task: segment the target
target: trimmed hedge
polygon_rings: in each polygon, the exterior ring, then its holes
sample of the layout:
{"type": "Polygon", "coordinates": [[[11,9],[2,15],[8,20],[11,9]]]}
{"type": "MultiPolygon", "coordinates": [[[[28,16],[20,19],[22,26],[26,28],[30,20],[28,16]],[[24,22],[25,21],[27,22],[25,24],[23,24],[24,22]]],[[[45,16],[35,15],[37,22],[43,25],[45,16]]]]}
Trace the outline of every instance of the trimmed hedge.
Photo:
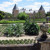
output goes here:
{"type": "Polygon", "coordinates": [[[33,39],[23,39],[25,40],[22,39],[20,40],[0,40],[0,44],[30,44],[34,43],[33,39]]]}
{"type": "Polygon", "coordinates": [[[5,20],[1,20],[0,23],[1,24],[6,24],[17,23],[25,23],[25,21],[24,20],[12,21],[5,20]]]}

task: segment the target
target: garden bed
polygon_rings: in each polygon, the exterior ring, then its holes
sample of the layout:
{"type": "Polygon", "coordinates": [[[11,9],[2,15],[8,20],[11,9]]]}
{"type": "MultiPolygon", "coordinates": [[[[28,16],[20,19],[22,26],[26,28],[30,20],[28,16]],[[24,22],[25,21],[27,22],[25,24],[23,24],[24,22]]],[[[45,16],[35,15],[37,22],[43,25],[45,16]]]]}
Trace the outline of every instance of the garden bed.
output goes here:
{"type": "Polygon", "coordinates": [[[34,40],[32,39],[23,39],[25,40],[22,39],[20,40],[0,40],[0,43],[1,45],[5,44],[3,45],[10,44],[8,45],[13,44],[17,44],[15,45],[20,44],[33,44],[34,42],[34,40]]]}

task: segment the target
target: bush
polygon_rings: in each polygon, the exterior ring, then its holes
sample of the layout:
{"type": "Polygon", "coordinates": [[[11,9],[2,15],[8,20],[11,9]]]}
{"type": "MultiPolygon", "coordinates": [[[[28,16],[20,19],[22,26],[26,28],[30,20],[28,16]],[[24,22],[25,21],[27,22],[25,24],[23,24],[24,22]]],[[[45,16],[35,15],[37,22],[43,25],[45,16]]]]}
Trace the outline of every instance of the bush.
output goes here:
{"type": "Polygon", "coordinates": [[[2,20],[4,16],[1,14],[0,15],[0,20],[2,20]]]}
{"type": "Polygon", "coordinates": [[[25,13],[19,13],[17,17],[19,20],[26,20],[28,17],[29,16],[25,13]]]}
{"type": "Polygon", "coordinates": [[[50,29],[49,27],[48,32],[50,35],[50,29]]]}
{"type": "Polygon", "coordinates": [[[0,44],[32,44],[33,42],[32,38],[31,40],[27,39],[25,39],[23,41],[23,39],[19,40],[0,40],[0,44]]]}
{"type": "Polygon", "coordinates": [[[25,21],[24,20],[12,21],[5,20],[1,20],[0,23],[1,24],[6,24],[17,23],[25,23],[25,21]]]}
{"type": "Polygon", "coordinates": [[[23,26],[24,25],[18,23],[16,24],[12,24],[7,27],[4,31],[5,32],[3,32],[5,36],[10,36],[8,37],[15,36],[20,36],[24,33],[23,26]]]}
{"type": "Polygon", "coordinates": [[[25,34],[28,35],[38,35],[39,31],[39,27],[36,23],[28,21],[27,19],[25,23],[24,26],[25,24],[24,30],[25,28],[25,34]]]}

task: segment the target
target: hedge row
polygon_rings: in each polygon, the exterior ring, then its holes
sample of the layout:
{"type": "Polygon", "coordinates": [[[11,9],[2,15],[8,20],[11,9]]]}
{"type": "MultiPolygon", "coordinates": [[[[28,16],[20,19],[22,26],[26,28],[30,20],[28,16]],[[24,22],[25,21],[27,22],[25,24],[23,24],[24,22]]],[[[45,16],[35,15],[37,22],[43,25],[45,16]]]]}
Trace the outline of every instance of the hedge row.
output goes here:
{"type": "Polygon", "coordinates": [[[24,20],[12,21],[2,20],[1,19],[0,24],[6,24],[17,23],[25,23],[25,21],[24,20]]]}
{"type": "Polygon", "coordinates": [[[23,39],[25,40],[22,39],[20,40],[0,40],[0,44],[30,44],[34,43],[33,39],[29,40],[31,39],[23,39]]]}

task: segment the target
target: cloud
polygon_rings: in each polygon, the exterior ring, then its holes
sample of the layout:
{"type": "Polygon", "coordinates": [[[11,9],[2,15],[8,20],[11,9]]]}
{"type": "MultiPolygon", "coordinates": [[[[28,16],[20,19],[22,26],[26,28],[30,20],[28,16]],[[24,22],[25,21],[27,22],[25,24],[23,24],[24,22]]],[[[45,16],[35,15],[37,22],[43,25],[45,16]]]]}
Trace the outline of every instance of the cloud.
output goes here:
{"type": "MultiPolygon", "coordinates": [[[[50,3],[48,2],[33,2],[33,3],[28,5],[22,6],[27,9],[39,10],[39,9],[42,4],[47,13],[48,10],[49,12],[50,7],[50,3]]],[[[0,4],[0,10],[7,11],[5,12],[10,12],[11,13],[14,5],[16,2],[17,6],[19,2],[24,1],[22,0],[9,0],[11,1],[2,2],[2,4],[0,4]]],[[[21,9],[23,7],[21,6],[18,8],[21,9]]],[[[26,0],[29,1],[35,1],[33,0],[26,0]]],[[[19,3],[19,5],[20,5],[20,4],[19,3]]]]}
{"type": "Polygon", "coordinates": [[[21,0],[11,0],[14,2],[19,2],[23,0],[21,0]]]}
{"type": "Polygon", "coordinates": [[[0,7],[4,7],[2,8],[7,7],[8,7],[14,3],[8,2],[2,2],[4,3],[0,4],[0,7]]]}
{"type": "Polygon", "coordinates": [[[9,11],[11,7],[9,6],[11,6],[15,3],[9,2],[2,2],[4,3],[0,4],[0,10],[7,12],[9,12],[9,11]]]}
{"type": "Polygon", "coordinates": [[[44,8],[46,12],[49,11],[50,7],[50,3],[48,2],[34,2],[32,6],[32,3],[31,5],[23,6],[27,9],[30,9],[38,11],[41,5],[43,5],[44,8]]]}
{"type": "Polygon", "coordinates": [[[18,3],[19,2],[23,0],[10,0],[12,1],[7,2],[9,1],[2,2],[2,4],[0,4],[0,10],[7,12],[10,12],[11,14],[13,6],[16,2],[17,5],[18,3]]]}
{"type": "Polygon", "coordinates": [[[33,0],[26,0],[29,1],[35,1],[33,0]]]}
{"type": "Polygon", "coordinates": [[[43,3],[39,2],[35,2],[34,5],[40,5],[49,6],[50,4],[49,2],[41,2],[43,3]]]}
{"type": "Polygon", "coordinates": [[[50,7],[50,3],[48,2],[36,2],[35,1],[34,6],[39,6],[37,8],[41,6],[42,4],[46,12],[49,11],[50,7]]]}
{"type": "Polygon", "coordinates": [[[10,0],[14,2],[13,3],[21,2],[23,0],[10,0]]]}

